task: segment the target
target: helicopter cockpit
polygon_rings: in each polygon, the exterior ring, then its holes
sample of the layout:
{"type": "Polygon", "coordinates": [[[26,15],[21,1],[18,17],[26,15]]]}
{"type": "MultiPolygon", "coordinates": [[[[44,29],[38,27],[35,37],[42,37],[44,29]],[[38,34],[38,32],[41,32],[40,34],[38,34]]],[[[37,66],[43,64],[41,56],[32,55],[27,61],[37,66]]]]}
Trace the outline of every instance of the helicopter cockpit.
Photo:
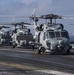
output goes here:
{"type": "Polygon", "coordinates": [[[69,39],[69,35],[67,31],[63,30],[64,31],[55,31],[51,30],[53,31],[48,31],[47,34],[47,38],[62,38],[60,37],[65,38],[69,39]]]}
{"type": "Polygon", "coordinates": [[[27,35],[32,35],[30,29],[24,29],[26,30],[22,29],[18,29],[17,31],[17,35],[22,35],[20,36],[24,35],[22,36],[27,35]]]}

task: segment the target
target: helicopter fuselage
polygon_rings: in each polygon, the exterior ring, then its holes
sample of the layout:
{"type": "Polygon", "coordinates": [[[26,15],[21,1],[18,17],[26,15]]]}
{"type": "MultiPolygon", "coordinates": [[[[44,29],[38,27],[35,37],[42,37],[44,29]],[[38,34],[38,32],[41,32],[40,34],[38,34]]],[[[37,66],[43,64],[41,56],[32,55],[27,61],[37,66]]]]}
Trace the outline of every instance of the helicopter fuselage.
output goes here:
{"type": "Polygon", "coordinates": [[[44,49],[46,53],[48,51],[49,52],[54,51],[52,52],[58,51],[62,52],[60,51],[66,51],[70,49],[71,47],[69,42],[70,40],[68,32],[65,30],[64,29],[62,24],[60,24],[54,25],[56,24],[52,25],[47,25],[43,24],[42,28],[43,28],[41,32],[38,27],[36,27],[35,32],[36,33],[34,37],[34,38],[36,42],[42,44],[38,47],[41,47],[38,49],[44,49]]]}
{"type": "Polygon", "coordinates": [[[13,47],[15,45],[17,45],[17,47],[21,47],[23,44],[27,44],[27,42],[33,39],[33,37],[31,33],[27,31],[30,29],[25,28],[27,29],[17,29],[16,33],[13,33],[12,38],[13,47]]]}

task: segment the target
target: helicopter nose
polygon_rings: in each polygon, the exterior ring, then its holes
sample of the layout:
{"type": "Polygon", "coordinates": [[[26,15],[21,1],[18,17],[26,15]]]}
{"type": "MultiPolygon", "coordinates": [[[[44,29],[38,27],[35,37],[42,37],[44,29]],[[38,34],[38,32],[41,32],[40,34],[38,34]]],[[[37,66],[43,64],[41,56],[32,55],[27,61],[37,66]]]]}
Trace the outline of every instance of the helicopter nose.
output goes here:
{"type": "Polygon", "coordinates": [[[50,43],[51,44],[49,40],[47,41],[46,42],[47,46],[50,47],[50,43]]]}
{"type": "Polygon", "coordinates": [[[59,40],[58,44],[64,44],[64,41],[63,40],[59,40]]]}
{"type": "Polygon", "coordinates": [[[64,48],[64,41],[63,40],[59,40],[58,45],[57,46],[59,50],[65,49],[64,48]]]}

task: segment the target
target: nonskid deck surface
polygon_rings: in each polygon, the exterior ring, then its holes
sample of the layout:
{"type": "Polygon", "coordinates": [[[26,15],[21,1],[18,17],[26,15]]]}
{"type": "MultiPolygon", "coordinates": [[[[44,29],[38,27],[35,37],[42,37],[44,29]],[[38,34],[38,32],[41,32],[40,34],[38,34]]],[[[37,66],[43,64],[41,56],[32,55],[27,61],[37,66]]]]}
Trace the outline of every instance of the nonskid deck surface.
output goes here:
{"type": "Polygon", "coordinates": [[[74,73],[74,51],[72,50],[70,55],[54,54],[52,55],[48,53],[42,54],[41,55],[35,54],[36,49],[34,52],[32,49],[30,49],[14,48],[6,46],[7,47],[3,46],[5,47],[0,47],[0,66],[4,67],[2,68],[4,69],[0,68],[1,72],[0,70],[0,75],[3,73],[4,74],[11,75],[15,74],[13,75],[18,75],[16,74],[20,75],[21,72],[21,75],[73,75],[74,73]],[[6,69],[7,68],[9,69],[6,69]]]}

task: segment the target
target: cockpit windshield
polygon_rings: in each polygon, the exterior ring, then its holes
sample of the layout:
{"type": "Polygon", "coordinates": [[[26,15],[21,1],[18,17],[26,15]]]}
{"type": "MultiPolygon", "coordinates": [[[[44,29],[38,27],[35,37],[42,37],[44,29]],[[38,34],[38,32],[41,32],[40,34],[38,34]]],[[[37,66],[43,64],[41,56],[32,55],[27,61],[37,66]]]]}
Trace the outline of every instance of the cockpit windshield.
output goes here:
{"type": "Polygon", "coordinates": [[[60,37],[60,32],[55,32],[55,36],[58,37],[60,37]]]}
{"type": "Polygon", "coordinates": [[[55,38],[55,33],[53,32],[49,32],[48,37],[51,38],[55,38]]]}
{"type": "Polygon", "coordinates": [[[53,38],[60,37],[69,38],[68,32],[66,31],[49,31],[48,34],[47,38],[48,37],[49,38],[53,38]]]}
{"type": "Polygon", "coordinates": [[[23,32],[20,32],[17,34],[21,36],[25,34],[23,32]]]}

